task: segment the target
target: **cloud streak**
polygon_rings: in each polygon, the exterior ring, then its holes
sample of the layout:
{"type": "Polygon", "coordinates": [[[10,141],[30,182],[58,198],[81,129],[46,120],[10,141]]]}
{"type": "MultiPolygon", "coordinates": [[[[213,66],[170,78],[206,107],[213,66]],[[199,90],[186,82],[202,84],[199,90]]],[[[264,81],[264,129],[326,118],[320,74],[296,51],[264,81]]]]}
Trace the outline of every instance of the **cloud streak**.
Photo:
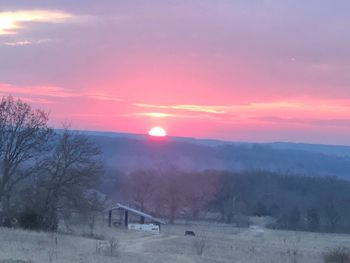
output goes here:
{"type": "Polygon", "coordinates": [[[31,40],[26,39],[22,40],[9,42],[5,42],[5,43],[1,45],[13,47],[18,46],[22,46],[35,45],[44,44],[52,41],[53,40],[47,39],[31,40]]]}
{"type": "Polygon", "coordinates": [[[151,104],[135,103],[134,106],[146,108],[168,109],[175,110],[182,110],[194,112],[199,112],[216,114],[225,113],[225,109],[229,107],[230,106],[218,106],[198,105],[159,105],[151,104]]]}
{"type": "Polygon", "coordinates": [[[25,100],[30,102],[41,103],[53,103],[57,102],[57,99],[78,98],[86,98],[103,101],[121,101],[121,98],[107,94],[103,93],[89,92],[78,92],[64,88],[55,86],[32,86],[20,87],[9,84],[0,84],[0,95],[3,96],[12,95],[20,97],[25,100]]]}
{"type": "Polygon", "coordinates": [[[289,100],[278,100],[272,101],[254,102],[242,104],[222,105],[161,105],[153,104],[135,103],[134,106],[145,108],[157,109],[170,110],[178,110],[192,112],[202,113],[219,114],[217,115],[238,111],[243,111],[247,112],[254,111],[265,111],[276,110],[311,111],[343,112],[349,112],[350,100],[344,99],[345,100],[337,99],[330,100],[322,99],[296,98],[289,100]]]}
{"type": "Polygon", "coordinates": [[[61,11],[41,10],[20,10],[22,11],[4,12],[0,12],[0,35],[11,35],[16,34],[25,27],[27,23],[31,22],[40,23],[62,23],[73,20],[76,17],[72,14],[61,11]]]}
{"type": "Polygon", "coordinates": [[[231,123],[263,123],[270,124],[274,123],[312,125],[318,125],[322,124],[331,126],[344,126],[344,120],[349,119],[350,113],[350,100],[346,99],[332,99],[294,98],[296,99],[254,102],[243,104],[221,105],[161,105],[137,103],[133,105],[139,108],[155,109],[161,109],[162,113],[156,114],[155,112],[139,113],[139,115],[151,117],[160,117],[164,118],[173,117],[207,119],[212,119],[220,122],[231,123]]]}

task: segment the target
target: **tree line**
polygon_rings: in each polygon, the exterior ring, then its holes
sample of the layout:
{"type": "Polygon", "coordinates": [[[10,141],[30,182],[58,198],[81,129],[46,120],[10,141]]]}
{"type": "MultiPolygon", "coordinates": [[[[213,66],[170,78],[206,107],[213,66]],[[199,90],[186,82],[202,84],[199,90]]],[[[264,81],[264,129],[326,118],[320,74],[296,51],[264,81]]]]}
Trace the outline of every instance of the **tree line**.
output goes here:
{"type": "Polygon", "coordinates": [[[123,181],[123,198],[132,205],[142,210],[154,213],[167,218],[173,223],[176,219],[186,219],[190,220],[207,219],[215,220],[230,224],[235,224],[239,226],[245,226],[249,224],[248,217],[253,216],[272,218],[269,228],[321,232],[350,232],[350,182],[334,177],[312,177],[262,171],[231,172],[223,171],[186,172],[173,169],[166,169],[164,170],[138,170],[126,176],[123,181]]]}
{"type": "Polygon", "coordinates": [[[5,226],[11,226],[15,220],[24,227],[51,230],[56,230],[58,226],[59,214],[82,210],[92,210],[97,209],[96,195],[90,194],[88,190],[93,188],[103,167],[102,163],[99,159],[99,149],[83,135],[71,132],[67,125],[59,132],[55,132],[48,124],[49,117],[47,112],[33,108],[28,104],[10,96],[2,98],[0,105],[0,214],[1,224],[5,226]]]}

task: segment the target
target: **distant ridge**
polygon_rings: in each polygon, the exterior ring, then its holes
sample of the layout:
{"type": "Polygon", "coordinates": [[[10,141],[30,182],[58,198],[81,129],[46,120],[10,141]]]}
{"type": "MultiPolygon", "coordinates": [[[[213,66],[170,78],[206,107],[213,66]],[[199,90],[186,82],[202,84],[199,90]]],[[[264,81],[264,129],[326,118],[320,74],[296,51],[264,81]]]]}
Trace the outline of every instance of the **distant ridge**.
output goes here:
{"type": "Polygon", "coordinates": [[[100,147],[102,159],[106,165],[106,171],[119,171],[126,173],[140,169],[162,169],[168,167],[174,167],[188,171],[220,170],[229,171],[267,171],[287,174],[317,176],[335,176],[350,180],[350,146],[312,144],[302,143],[280,142],[269,143],[235,142],[178,137],[167,137],[160,140],[151,140],[149,136],[144,134],[135,134],[112,132],[90,131],[81,131],[77,130],[73,132],[85,134],[100,147]]]}
{"type": "MultiPolygon", "coordinates": [[[[202,139],[187,137],[168,136],[167,139],[169,141],[180,142],[184,142],[209,146],[232,145],[242,145],[248,146],[259,145],[269,147],[273,149],[283,149],[308,151],[312,152],[339,156],[350,157],[350,146],[342,145],[311,144],[307,143],[285,142],[257,143],[259,142],[245,142],[229,141],[214,139],[202,139]]],[[[75,132],[80,132],[87,135],[92,136],[99,136],[113,138],[124,138],[140,140],[144,140],[148,138],[148,134],[139,134],[125,133],[115,132],[93,131],[89,131],[75,130],[75,132]]]]}

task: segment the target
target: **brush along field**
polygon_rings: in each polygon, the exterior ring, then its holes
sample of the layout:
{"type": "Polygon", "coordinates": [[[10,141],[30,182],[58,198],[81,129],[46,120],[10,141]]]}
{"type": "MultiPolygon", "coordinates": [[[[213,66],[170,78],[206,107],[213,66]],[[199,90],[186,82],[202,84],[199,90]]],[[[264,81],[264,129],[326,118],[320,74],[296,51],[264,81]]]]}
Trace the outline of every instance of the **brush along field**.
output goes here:
{"type": "Polygon", "coordinates": [[[34,263],[63,262],[106,263],[112,262],[139,263],[147,262],[151,263],[192,262],[235,262],[240,263],[247,262],[272,263],[305,262],[309,263],[323,262],[323,253],[337,247],[350,247],[350,235],[322,234],[268,230],[257,226],[246,229],[214,224],[198,224],[194,225],[172,225],[162,226],[162,234],[156,234],[114,229],[116,228],[100,227],[95,230],[96,236],[103,241],[87,237],[83,233],[89,231],[82,229],[72,234],[53,234],[38,232],[33,232],[15,229],[0,229],[0,263],[19,263],[30,262],[34,263]],[[184,236],[185,230],[191,230],[196,233],[196,237],[184,236]]]}

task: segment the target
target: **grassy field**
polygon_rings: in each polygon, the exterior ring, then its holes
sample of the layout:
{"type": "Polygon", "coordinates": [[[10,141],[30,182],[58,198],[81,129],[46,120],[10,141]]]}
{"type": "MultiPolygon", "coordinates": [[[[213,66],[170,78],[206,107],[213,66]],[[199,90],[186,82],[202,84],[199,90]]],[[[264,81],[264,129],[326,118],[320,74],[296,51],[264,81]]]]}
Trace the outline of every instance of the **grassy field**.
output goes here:
{"type": "Polygon", "coordinates": [[[0,262],[12,263],[31,262],[36,263],[59,262],[82,262],[86,263],[109,262],[141,263],[172,262],[235,262],[240,263],[247,262],[272,263],[277,262],[290,263],[302,262],[309,263],[323,262],[323,254],[331,249],[341,247],[350,247],[350,235],[322,234],[269,230],[258,227],[243,229],[225,225],[207,224],[197,224],[195,225],[169,225],[162,227],[162,234],[153,234],[115,229],[106,227],[101,227],[96,230],[96,235],[108,241],[99,241],[92,238],[86,237],[87,229],[81,229],[73,234],[53,234],[11,229],[0,229],[0,262]],[[192,230],[196,233],[197,237],[184,237],[184,230],[192,230]]]}

